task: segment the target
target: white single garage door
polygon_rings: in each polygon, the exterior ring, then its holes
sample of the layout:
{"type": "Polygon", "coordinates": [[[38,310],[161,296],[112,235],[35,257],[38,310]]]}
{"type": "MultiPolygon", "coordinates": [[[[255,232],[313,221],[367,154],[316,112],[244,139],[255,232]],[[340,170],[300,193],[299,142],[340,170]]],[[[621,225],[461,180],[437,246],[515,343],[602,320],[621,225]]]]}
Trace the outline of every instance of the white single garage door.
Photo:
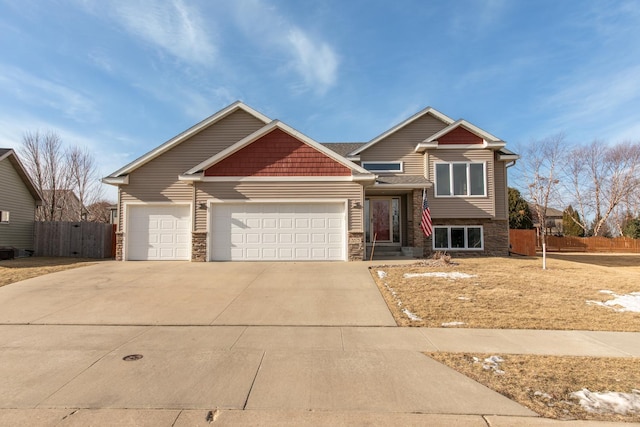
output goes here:
{"type": "Polygon", "coordinates": [[[249,261],[296,260],[345,260],[346,248],[345,208],[344,203],[250,203],[234,204],[222,203],[212,205],[211,226],[211,260],[249,261]]]}
{"type": "Polygon", "coordinates": [[[128,206],[128,219],[125,237],[127,241],[126,254],[126,259],[131,260],[190,260],[190,209],[189,205],[167,206],[152,206],[128,206]]]}

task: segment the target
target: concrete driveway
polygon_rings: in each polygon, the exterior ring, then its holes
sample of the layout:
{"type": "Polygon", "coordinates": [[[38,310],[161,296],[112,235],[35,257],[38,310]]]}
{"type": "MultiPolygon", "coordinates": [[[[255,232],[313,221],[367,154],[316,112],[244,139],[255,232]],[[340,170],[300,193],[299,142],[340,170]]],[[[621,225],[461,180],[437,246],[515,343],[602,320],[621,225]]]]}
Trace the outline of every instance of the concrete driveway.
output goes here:
{"type": "Polygon", "coordinates": [[[214,425],[448,425],[487,426],[486,416],[498,414],[509,426],[519,419],[527,427],[536,414],[426,356],[421,352],[438,350],[421,328],[397,328],[364,263],[184,263],[106,262],[91,266],[48,275],[0,288],[0,425],[86,426],[93,425],[209,426],[213,412],[220,415],[214,425]],[[142,355],[136,361],[128,361],[126,355],[142,355]]]}
{"type": "Polygon", "coordinates": [[[0,323],[44,324],[125,325],[242,325],[395,326],[395,322],[364,264],[359,263],[202,263],[166,262],[103,262],[96,265],[45,276],[0,288],[0,323]]]}

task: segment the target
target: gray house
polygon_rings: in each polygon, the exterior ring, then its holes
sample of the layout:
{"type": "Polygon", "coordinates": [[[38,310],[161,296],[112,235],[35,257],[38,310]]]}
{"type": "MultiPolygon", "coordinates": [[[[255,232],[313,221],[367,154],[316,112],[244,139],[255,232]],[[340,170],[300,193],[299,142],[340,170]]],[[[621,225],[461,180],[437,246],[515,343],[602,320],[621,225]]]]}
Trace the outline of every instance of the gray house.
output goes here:
{"type": "Polygon", "coordinates": [[[42,198],[15,153],[13,149],[0,149],[0,248],[12,248],[20,250],[33,250],[34,244],[34,224],[36,207],[42,203],[42,198]]]}

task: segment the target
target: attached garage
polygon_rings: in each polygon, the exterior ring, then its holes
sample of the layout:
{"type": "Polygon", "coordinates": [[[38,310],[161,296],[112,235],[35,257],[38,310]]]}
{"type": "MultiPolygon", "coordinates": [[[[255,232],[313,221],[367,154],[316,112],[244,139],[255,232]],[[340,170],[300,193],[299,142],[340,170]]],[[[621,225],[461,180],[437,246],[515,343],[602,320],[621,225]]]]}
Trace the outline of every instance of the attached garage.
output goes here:
{"type": "Polygon", "coordinates": [[[346,215],[344,202],[317,203],[230,203],[215,203],[211,206],[210,243],[210,259],[217,261],[331,261],[346,261],[346,215]]]}
{"type": "Polygon", "coordinates": [[[125,255],[127,260],[189,260],[191,255],[190,238],[191,234],[190,205],[174,205],[170,206],[154,205],[146,205],[142,206],[128,205],[127,210],[127,227],[125,239],[126,243],[125,255]]]}

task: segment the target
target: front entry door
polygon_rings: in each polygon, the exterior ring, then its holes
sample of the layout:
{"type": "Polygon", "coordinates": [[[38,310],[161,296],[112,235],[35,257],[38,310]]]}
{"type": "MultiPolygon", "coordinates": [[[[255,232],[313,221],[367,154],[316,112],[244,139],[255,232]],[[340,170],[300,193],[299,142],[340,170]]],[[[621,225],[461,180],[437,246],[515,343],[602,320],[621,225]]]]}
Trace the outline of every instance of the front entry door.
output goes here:
{"type": "Polygon", "coordinates": [[[365,198],[364,218],[366,243],[370,244],[374,241],[387,245],[399,246],[401,241],[401,230],[402,228],[400,207],[401,197],[375,197],[365,198]]]}
{"type": "Polygon", "coordinates": [[[371,232],[372,238],[379,242],[392,242],[391,223],[391,199],[370,199],[371,219],[371,232]]]}

